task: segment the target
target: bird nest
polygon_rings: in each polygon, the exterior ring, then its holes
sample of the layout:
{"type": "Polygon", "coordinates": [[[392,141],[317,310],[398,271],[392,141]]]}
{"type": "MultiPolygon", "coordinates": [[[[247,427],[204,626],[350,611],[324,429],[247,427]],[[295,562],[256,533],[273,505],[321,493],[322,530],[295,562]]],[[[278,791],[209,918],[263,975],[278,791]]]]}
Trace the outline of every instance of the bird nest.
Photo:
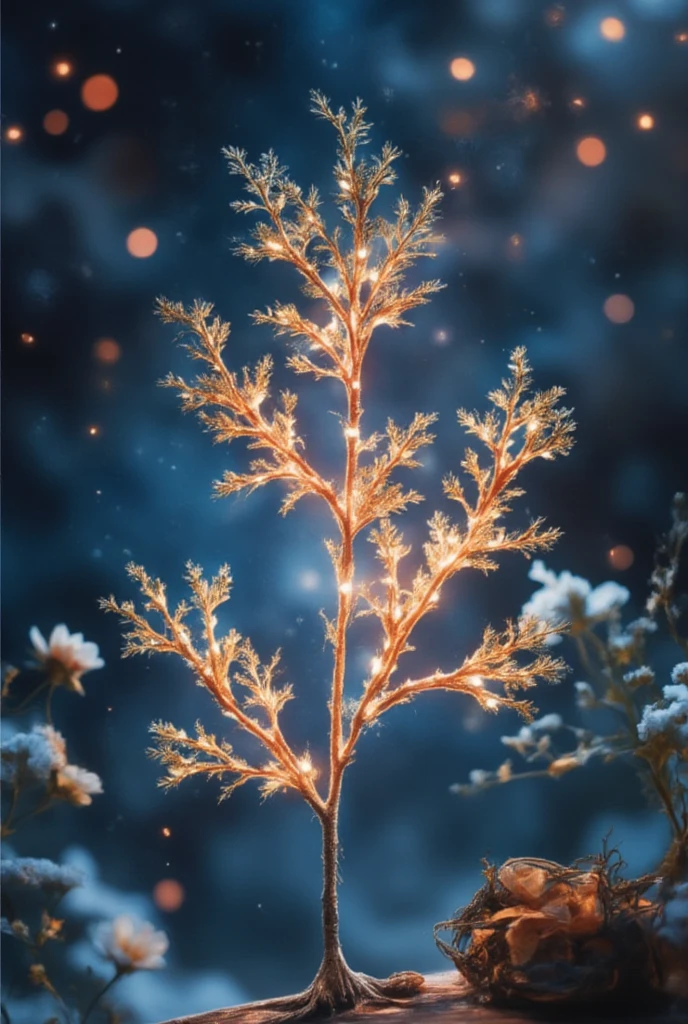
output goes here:
{"type": "Polygon", "coordinates": [[[660,997],[660,966],[652,924],[659,908],[643,896],[659,879],[651,875],[631,881],[620,879],[620,861],[607,854],[567,867],[546,860],[523,858],[507,860],[500,868],[485,865],[486,883],[454,918],[436,925],[435,936],[437,944],[481,997],[512,1005],[621,1003],[645,1006],[660,997]],[[451,944],[439,939],[439,932],[451,931],[451,944]]]}

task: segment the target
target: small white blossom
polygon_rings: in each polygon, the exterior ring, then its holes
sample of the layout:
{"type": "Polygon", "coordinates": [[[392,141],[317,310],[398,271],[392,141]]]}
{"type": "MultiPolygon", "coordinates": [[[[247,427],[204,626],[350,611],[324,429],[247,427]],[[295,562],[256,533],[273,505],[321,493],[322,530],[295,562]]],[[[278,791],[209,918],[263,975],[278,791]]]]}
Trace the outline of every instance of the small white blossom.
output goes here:
{"type": "Polygon", "coordinates": [[[642,666],[639,668],[625,673],[623,677],[624,682],[632,688],[635,688],[646,685],[651,685],[655,680],[655,675],[652,669],[648,666],[642,666]]]}
{"type": "Polygon", "coordinates": [[[3,886],[26,889],[41,889],[45,891],[63,894],[83,883],[83,874],[71,866],[57,864],[45,858],[14,858],[0,860],[0,876],[3,886]]]}
{"type": "Polygon", "coordinates": [[[688,685],[688,662],[678,663],[673,669],[671,677],[674,684],[684,684],[688,685]]]}
{"type": "Polygon", "coordinates": [[[534,721],[530,724],[530,728],[534,733],[541,732],[554,731],[560,729],[563,723],[561,716],[555,713],[549,713],[534,721]]]}
{"type": "Polygon", "coordinates": [[[480,786],[485,784],[490,779],[490,773],[481,769],[474,769],[469,774],[469,781],[472,786],[480,786]]]}
{"type": "MultiPolygon", "coordinates": [[[[602,621],[613,619],[619,609],[628,601],[630,594],[626,588],[610,581],[593,588],[589,582],[566,571],[559,574],[547,569],[543,560],[534,560],[528,577],[542,584],[541,589],[536,591],[522,609],[522,614],[555,625],[570,623],[573,632],[602,621]]],[[[552,644],[560,642],[561,636],[549,636],[547,643],[552,644]]]]}
{"type": "Polygon", "coordinates": [[[92,804],[92,795],[103,793],[102,782],[98,775],[75,765],[67,765],[57,773],[54,785],[54,791],[55,795],[77,806],[86,806],[92,804]]]}
{"type": "Polygon", "coordinates": [[[99,655],[99,648],[97,644],[84,641],[82,633],[70,634],[66,624],[58,624],[53,629],[47,642],[38,628],[34,625],[29,632],[37,664],[45,669],[54,685],[63,685],[83,695],[84,691],[80,680],[82,675],[89,671],[103,667],[105,662],[99,655]]]}
{"type": "Polygon", "coordinates": [[[109,922],[103,922],[94,930],[94,943],[104,957],[112,962],[120,972],[127,973],[139,970],[157,970],[165,967],[164,953],[168,950],[169,942],[165,932],[155,930],[152,924],[140,921],[129,915],[122,915],[109,922]]]}

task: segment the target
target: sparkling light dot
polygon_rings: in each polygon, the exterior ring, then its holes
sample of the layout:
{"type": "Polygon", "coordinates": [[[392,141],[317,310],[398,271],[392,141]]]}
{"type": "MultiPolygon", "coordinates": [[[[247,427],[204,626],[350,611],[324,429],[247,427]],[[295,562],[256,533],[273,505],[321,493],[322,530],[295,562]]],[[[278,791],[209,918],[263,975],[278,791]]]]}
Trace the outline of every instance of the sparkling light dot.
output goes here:
{"type": "Polygon", "coordinates": [[[570,104],[576,110],[584,109],[586,105],[586,100],[582,97],[573,97],[570,104]]]}
{"type": "Polygon", "coordinates": [[[6,141],[11,143],[16,144],[22,141],[24,137],[24,129],[19,125],[14,124],[7,127],[4,132],[4,137],[6,141]]]}
{"type": "Polygon", "coordinates": [[[371,659],[370,666],[371,672],[375,674],[375,673],[379,672],[382,666],[382,659],[378,656],[376,656],[371,659]]]}
{"type": "Polygon", "coordinates": [[[359,429],[355,427],[346,427],[344,431],[346,437],[353,439],[358,439],[360,435],[359,429]]]}
{"type": "Polygon", "coordinates": [[[69,117],[63,110],[56,109],[48,112],[43,119],[43,125],[44,129],[48,134],[56,136],[63,134],[67,129],[69,125],[69,117]]]}
{"type": "Polygon", "coordinates": [[[340,593],[345,596],[351,594],[353,589],[352,583],[347,581],[342,583],[339,588],[340,593]]]}
{"type": "Polygon", "coordinates": [[[162,828],[161,829],[161,833],[163,837],[168,838],[170,837],[172,833],[170,828],[166,826],[162,828]]]}
{"type": "Polygon", "coordinates": [[[453,172],[448,175],[448,180],[450,184],[454,186],[458,186],[462,183],[463,179],[461,172],[453,172]]]}
{"type": "Polygon", "coordinates": [[[584,166],[591,167],[595,167],[603,163],[606,157],[606,148],[602,140],[594,136],[588,136],[579,141],[576,148],[576,153],[579,160],[584,166]]]}
{"type": "Polygon", "coordinates": [[[478,688],[483,686],[483,678],[479,675],[469,675],[466,680],[468,684],[474,687],[478,688]]]}
{"type": "Polygon", "coordinates": [[[54,77],[64,79],[69,77],[73,74],[74,68],[73,64],[69,61],[65,59],[56,59],[51,66],[51,72],[54,77]]]}
{"type": "Polygon", "coordinates": [[[95,342],[93,349],[94,357],[100,362],[107,365],[112,365],[118,362],[121,356],[121,349],[118,343],[114,339],[108,338],[102,338],[95,342]]]}
{"type": "Polygon", "coordinates": [[[680,44],[684,44],[688,42],[688,31],[680,31],[675,34],[674,38],[676,42],[680,44]]]}
{"type": "Polygon", "coordinates": [[[31,345],[35,343],[35,339],[33,335],[27,332],[25,332],[20,335],[21,342],[27,345],[31,345]]]}
{"type": "Polygon", "coordinates": [[[84,106],[93,111],[104,111],[109,109],[116,103],[119,93],[118,85],[110,75],[99,74],[90,77],[83,84],[81,90],[81,98],[84,106]]]}
{"type": "Polygon", "coordinates": [[[488,698],[485,703],[487,708],[492,709],[496,709],[499,702],[494,698],[488,698]]]}
{"type": "Polygon", "coordinates": [[[613,323],[618,324],[624,324],[629,322],[633,318],[635,310],[634,304],[630,297],[624,294],[612,294],[605,300],[603,308],[605,316],[613,323]]]}
{"type": "Polygon", "coordinates": [[[100,432],[100,427],[96,424],[88,426],[88,434],[92,437],[99,436],[100,432]]]}
{"type": "Polygon", "coordinates": [[[639,129],[646,131],[653,129],[655,124],[654,117],[648,113],[644,113],[639,115],[636,122],[639,129]]]}
{"type": "Polygon", "coordinates": [[[620,19],[613,17],[607,17],[602,20],[600,24],[600,34],[607,40],[613,42],[619,42],[625,37],[625,27],[623,23],[620,19]]]}
{"type": "Polygon", "coordinates": [[[631,548],[626,545],[616,545],[607,552],[607,561],[612,568],[620,571],[624,571],[631,567],[634,561],[634,553],[631,548]]]}
{"type": "Polygon", "coordinates": [[[463,57],[459,57],[452,60],[450,66],[451,75],[456,79],[460,81],[466,81],[471,79],[475,73],[475,66],[473,62],[467,58],[463,57]]]}
{"type": "Polygon", "coordinates": [[[179,910],[185,899],[185,891],[182,885],[177,881],[173,879],[162,879],[154,886],[153,893],[153,899],[157,907],[162,910],[168,912],[173,912],[179,910]]]}
{"type": "Polygon", "coordinates": [[[152,256],[158,248],[158,238],[154,231],[145,227],[133,229],[128,236],[126,244],[128,252],[133,256],[137,258],[146,258],[152,256]]]}

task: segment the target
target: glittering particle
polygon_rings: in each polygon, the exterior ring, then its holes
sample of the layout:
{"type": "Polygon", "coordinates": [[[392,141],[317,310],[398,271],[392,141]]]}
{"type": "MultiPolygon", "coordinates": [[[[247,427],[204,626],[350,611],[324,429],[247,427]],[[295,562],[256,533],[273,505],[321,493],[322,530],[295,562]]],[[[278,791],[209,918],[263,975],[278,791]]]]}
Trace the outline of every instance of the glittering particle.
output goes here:
{"type": "Polygon", "coordinates": [[[583,110],[586,106],[586,100],[582,97],[579,96],[571,98],[570,105],[574,110],[583,110]]]}
{"type": "Polygon", "coordinates": [[[451,61],[450,68],[450,73],[456,80],[463,81],[471,80],[475,73],[475,66],[472,61],[465,57],[457,57],[451,61]]]}
{"type": "Polygon", "coordinates": [[[158,247],[158,238],[154,231],[145,227],[140,227],[131,231],[127,238],[127,250],[133,257],[140,258],[147,258],[153,255],[158,247]]]}
{"type": "Polygon", "coordinates": [[[588,136],[578,141],[576,149],[576,153],[579,160],[585,167],[596,167],[603,163],[606,157],[606,148],[602,140],[594,136],[588,136]]]}
{"type": "Polygon", "coordinates": [[[605,300],[603,308],[605,316],[613,323],[618,324],[624,324],[629,322],[633,318],[635,310],[634,304],[630,297],[624,294],[612,294],[605,300]]]}
{"type": "Polygon", "coordinates": [[[646,112],[638,115],[636,122],[638,128],[644,131],[647,131],[653,129],[655,125],[655,121],[653,116],[646,112]]]}
{"type": "Polygon", "coordinates": [[[69,60],[62,58],[58,58],[53,61],[51,65],[51,72],[54,77],[60,79],[65,79],[71,76],[74,71],[74,66],[69,60]]]}
{"type": "Polygon", "coordinates": [[[110,75],[99,74],[90,77],[83,84],[81,90],[81,98],[84,106],[93,111],[104,111],[109,109],[116,103],[119,93],[119,89],[116,82],[110,75]]]}
{"type": "Polygon", "coordinates": [[[176,879],[162,879],[154,886],[153,893],[153,899],[157,907],[166,912],[173,912],[179,910],[185,899],[186,894],[183,886],[176,879]]]}
{"type": "Polygon", "coordinates": [[[556,4],[546,10],[544,14],[545,23],[550,27],[558,27],[563,24],[565,17],[565,7],[561,4],[556,4]]]}
{"type": "Polygon", "coordinates": [[[607,554],[607,561],[612,568],[619,571],[623,571],[628,569],[632,566],[635,556],[631,548],[623,544],[612,547],[607,554]]]}
{"type": "Polygon", "coordinates": [[[463,182],[463,176],[460,172],[454,171],[456,172],[451,172],[448,176],[448,180],[451,185],[455,187],[460,186],[463,182]]]}
{"type": "Polygon", "coordinates": [[[170,828],[166,826],[161,828],[161,835],[166,838],[170,837],[172,833],[170,828]]]}
{"type": "Polygon", "coordinates": [[[680,31],[675,34],[674,39],[678,44],[684,44],[688,43],[688,31],[680,31]]]}
{"type": "Polygon", "coordinates": [[[87,429],[89,436],[94,437],[99,436],[101,432],[101,428],[95,424],[91,424],[87,429]]]}
{"type": "Polygon", "coordinates": [[[43,119],[43,127],[46,133],[55,136],[62,135],[67,129],[69,125],[69,117],[63,110],[55,109],[48,112],[43,119]]]}
{"type": "Polygon", "coordinates": [[[7,127],[4,132],[4,137],[7,142],[14,144],[20,143],[24,138],[24,130],[20,125],[14,124],[7,127]]]}
{"type": "Polygon", "coordinates": [[[600,24],[600,32],[604,39],[611,42],[619,42],[625,37],[625,28],[624,24],[620,19],[613,17],[607,17],[602,20],[600,24]]]}
{"type": "Polygon", "coordinates": [[[108,338],[102,338],[95,342],[93,349],[94,357],[100,362],[106,365],[112,365],[118,362],[121,356],[121,349],[118,343],[114,339],[108,338]]]}
{"type": "Polygon", "coordinates": [[[20,336],[22,343],[26,345],[32,345],[35,343],[35,339],[33,335],[27,332],[23,332],[20,336]]]}

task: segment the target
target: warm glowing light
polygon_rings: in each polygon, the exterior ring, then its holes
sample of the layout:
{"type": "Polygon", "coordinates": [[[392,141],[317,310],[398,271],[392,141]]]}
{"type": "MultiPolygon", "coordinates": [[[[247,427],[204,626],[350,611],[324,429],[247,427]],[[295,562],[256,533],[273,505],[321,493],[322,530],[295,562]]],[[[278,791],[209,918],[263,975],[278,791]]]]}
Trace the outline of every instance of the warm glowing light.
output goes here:
{"type": "Polygon", "coordinates": [[[118,343],[114,339],[108,338],[102,338],[95,342],[93,350],[95,358],[100,362],[107,365],[112,365],[118,362],[121,356],[121,349],[118,343]]]}
{"type": "Polygon", "coordinates": [[[369,253],[367,248],[363,247],[357,250],[357,257],[362,260],[366,259],[369,253]]]}
{"type": "Polygon", "coordinates": [[[574,97],[571,101],[570,106],[576,109],[584,109],[586,105],[586,100],[582,97],[574,97]]]}
{"type": "Polygon", "coordinates": [[[51,66],[51,72],[54,77],[63,79],[69,77],[73,74],[74,68],[73,64],[69,61],[65,59],[56,59],[51,66]]]}
{"type": "Polygon", "coordinates": [[[605,300],[603,308],[605,316],[613,323],[618,324],[624,324],[629,322],[633,318],[635,310],[634,304],[630,297],[624,294],[613,294],[605,300]]]}
{"type": "Polygon", "coordinates": [[[360,381],[356,380],[352,381],[351,386],[353,390],[360,390],[360,381]]]}
{"type": "Polygon", "coordinates": [[[451,75],[456,79],[462,81],[466,81],[472,78],[475,73],[475,65],[467,58],[463,57],[459,57],[452,60],[450,66],[451,75]]]}
{"type": "Polygon", "coordinates": [[[497,699],[493,698],[488,698],[485,703],[486,707],[490,709],[496,709],[499,703],[497,699]]]}
{"type": "Polygon", "coordinates": [[[509,239],[509,243],[512,248],[518,249],[522,246],[523,242],[523,238],[518,234],[513,234],[509,239]]]}
{"type": "Polygon", "coordinates": [[[676,42],[680,44],[684,44],[688,42],[688,31],[680,31],[675,34],[674,38],[676,42]]]}
{"type": "Polygon", "coordinates": [[[382,659],[378,656],[376,656],[371,659],[370,666],[371,672],[375,674],[379,672],[383,664],[382,659]]]}
{"type": "Polygon", "coordinates": [[[158,238],[154,231],[145,227],[141,227],[133,230],[128,235],[126,244],[128,252],[133,256],[137,258],[147,258],[153,255],[157,249],[158,245],[158,238]]]}
{"type": "Polygon", "coordinates": [[[48,134],[56,136],[63,134],[67,129],[69,125],[69,117],[63,110],[56,109],[48,112],[43,119],[43,125],[44,129],[48,134]]]}
{"type": "Polygon", "coordinates": [[[297,761],[298,769],[304,774],[309,774],[313,772],[313,766],[310,757],[305,756],[297,761]]]}
{"type": "Polygon", "coordinates": [[[27,345],[31,345],[34,344],[35,340],[34,336],[29,333],[25,332],[20,335],[21,342],[27,345]]]}
{"type": "Polygon", "coordinates": [[[161,833],[163,837],[168,838],[172,835],[171,830],[169,827],[166,826],[161,829],[161,833]]]}
{"type": "Polygon", "coordinates": [[[351,185],[348,181],[344,179],[340,179],[338,182],[341,190],[346,191],[351,191],[351,185]]]}
{"type": "Polygon", "coordinates": [[[83,84],[81,90],[81,98],[84,105],[90,110],[98,112],[108,110],[116,103],[119,93],[118,85],[110,75],[99,74],[90,77],[83,84]]]}
{"type": "Polygon", "coordinates": [[[274,251],[282,251],[283,247],[278,241],[271,240],[266,243],[266,247],[274,251]]]}
{"type": "Polygon", "coordinates": [[[6,128],[4,134],[5,141],[16,144],[22,141],[24,137],[24,130],[20,125],[11,125],[6,128]]]}
{"type": "Polygon", "coordinates": [[[374,269],[368,272],[368,280],[375,282],[379,279],[379,272],[374,269]]]}
{"type": "Polygon", "coordinates": [[[639,115],[636,122],[639,129],[646,131],[653,129],[655,124],[654,117],[648,113],[644,113],[639,115]]]}
{"type": "Polygon", "coordinates": [[[606,148],[602,140],[594,136],[588,136],[579,141],[576,148],[576,153],[579,160],[584,166],[591,167],[595,167],[603,163],[606,157],[606,148]]]}
{"type": "Polygon", "coordinates": [[[625,28],[624,24],[620,19],[612,17],[607,17],[602,20],[600,24],[600,34],[607,40],[613,42],[621,41],[625,35],[625,28]]]}
{"type": "Polygon", "coordinates": [[[544,15],[546,24],[551,27],[558,27],[563,23],[565,16],[565,10],[562,4],[557,4],[546,10],[545,15],[544,15]]]}
{"type": "Polygon", "coordinates": [[[93,437],[99,436],[100,432],[100,427],[97,425],[90,425],[88,428],[88,434],[93,437]]]}
{"type": "Polygon", "coordinates": [[[435,604],[439,603],[440,597],[439,592],[434,592],[436,593],[431,594],[429,598],[430,603],[435,604]]]}
{"type": "Polygon", "coordinates": [[[619,571],[623,571],[629,569],[633,563],[635,558],[633,550],[626,545],[616,545],[607,552],[607,561],[612,568],[619,571]]]}
{"type": "Polygon", "coordinates": [[[349,581],[344,581],[339,587],[339,591],[341,594],[346,596],[351,594],[353,589],[353,584],[349,581]]]}
{"type": "Polygon", "coordinates": [[[483,686],[483,678],[479,675],[471,675],[467,677],[466,681],[469,685],[474,687],[479,688],[483,686]]]}
{"type": "Polygon", "coordinates": [[[359,428],[355,427],[347,426],[344,432],[346,437],[353,439],[358,439],[360,435],[359,428]]]}
{"type": "Polygon", "coordinates": [[[463,180],[461,173],[457,172],[453,172],[449,174],[448,179],[449,183],[454,186],[457,186],[461,184],[463,180]]]}
{"type": "Polygon", "coordinates": [[[173,912],[179,910],[185,899],[185,891],[182,885],[177,881],[173,879],[162,879],[154,886],[153,893],[153,899],[157,907],[162,910],[168,912],[173,912]]]}

